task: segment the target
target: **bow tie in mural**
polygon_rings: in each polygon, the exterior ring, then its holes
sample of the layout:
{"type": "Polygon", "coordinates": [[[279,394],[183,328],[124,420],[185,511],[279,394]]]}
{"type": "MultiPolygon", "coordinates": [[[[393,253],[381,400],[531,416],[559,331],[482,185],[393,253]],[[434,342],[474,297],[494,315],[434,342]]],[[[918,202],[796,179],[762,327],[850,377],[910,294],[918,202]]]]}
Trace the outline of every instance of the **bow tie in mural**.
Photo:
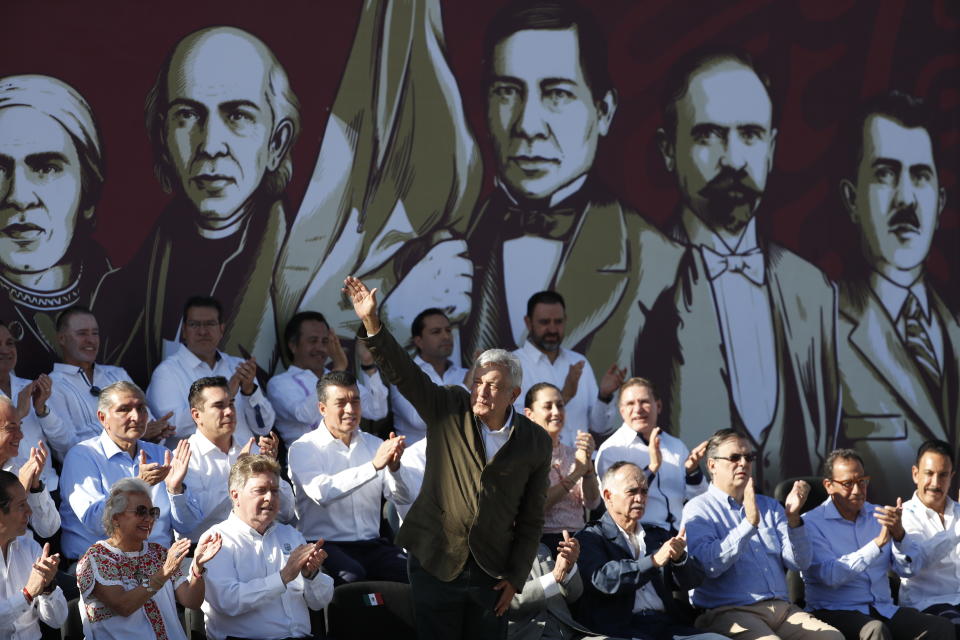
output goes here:
{"type": "Polygon", "coordinates": [[[702,252],[710,279],[713,280],[725,272],[739,273],[759,286],[764,284],[764,257],[761,248],[755,248],[743,254],[720,254],[703,245],[702,252]]]}
{"type": "Polygon", "coordinates": [[[507,228],[516,231],[519,235],[528,234],[556,240],[564,241],[570,236],[576,220],[577,209],[569,206],[562,206],[550,209],[546,208],[523,209],[516,205],[510,204],[507,208],[505,224],[507,228]]]}

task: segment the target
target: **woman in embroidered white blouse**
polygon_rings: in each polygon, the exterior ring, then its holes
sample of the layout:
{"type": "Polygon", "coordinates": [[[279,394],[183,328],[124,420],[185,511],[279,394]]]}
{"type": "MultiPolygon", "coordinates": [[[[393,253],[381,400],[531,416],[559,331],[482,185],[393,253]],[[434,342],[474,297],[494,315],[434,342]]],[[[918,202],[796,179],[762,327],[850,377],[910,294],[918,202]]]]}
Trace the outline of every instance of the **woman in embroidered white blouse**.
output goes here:
{"type": "Polygon", "coordinates": [[[113,486],[104,506],[103,523],[109,538],[93,545],[78,562],[77,579],[81,595],[81,614],[85,636],[94,640],[124,640],[137,637],[164,640],[187,640],[176,609],[176,602],[187,608],[199,609],[204,597],[204,565],[220,551],[220,534],[209,535],[200,541],[187,577],[181,570],[181,565],[190,548],[190,539],[176,541],[168,550],[155,543],[147,542],[159,510],[152,505],[149,484],[138,478],[124,478],[113,486]]]}

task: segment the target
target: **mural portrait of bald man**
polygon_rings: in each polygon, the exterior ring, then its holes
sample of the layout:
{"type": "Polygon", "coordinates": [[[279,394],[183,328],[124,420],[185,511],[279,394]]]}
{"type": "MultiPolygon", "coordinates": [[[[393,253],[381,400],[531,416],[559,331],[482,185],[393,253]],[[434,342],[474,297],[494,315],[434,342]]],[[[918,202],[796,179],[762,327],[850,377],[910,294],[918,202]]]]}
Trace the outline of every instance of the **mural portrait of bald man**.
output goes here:
{"type": "Polygon", "coordinates": [[[273,271],[286,231],[283,196],[292,171],[290,151],[300,129],[299,105],[283,68],[268,47],[252,34],[230,26],[197,30],[179,41],[164,62],[144,105],[147,129],[153,149],[155,172],[162,188],[174,195],[152,232],[128,266],[105,280],[95,303],[110,306],[113,323],[104,331],[110,341],[104,346],[108,361],[122,363],[136,380],[141,380],[179,343],[180,311],[184,300],[195,294],[213,296],[225,302],[223,350],[251,352],[262,368],[270,369],[275,348],[274,315],[269,292],[273,271]]]}

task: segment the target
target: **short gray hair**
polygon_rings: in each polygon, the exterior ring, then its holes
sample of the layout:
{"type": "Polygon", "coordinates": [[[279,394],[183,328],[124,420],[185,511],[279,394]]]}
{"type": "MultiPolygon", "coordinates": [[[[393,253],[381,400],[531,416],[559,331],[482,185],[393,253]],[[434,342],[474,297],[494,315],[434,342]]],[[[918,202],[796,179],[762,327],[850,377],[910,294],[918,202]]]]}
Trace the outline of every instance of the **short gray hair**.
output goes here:
{"type": "Polygon", "coordinates": [[[604,473],[601,480],[601,486],[604,490],[608,488],[608,484],[612,482],[618,473],[623,469],[627,467],[633,467],[640,471],[641,471],[640,476],[642,479],[645,487],[647,484],[646,476],[637,464],[627,461],[621,460],[613,463],[604,473]]]}
{"type": "Polygon", "coordinates": [[[121,380],[103,388],[98,398],[98,412],[106,413],[116,402],[115,396],[122,392],[132,393],[139,396],[141,399],[145,400],[144,392],[135,384],[129,381],[121,380]]]}
{"type": "Polygon", "coordinates": [[[488,349],[481,354],[478,358],[475,365],[477,369],[489,366],[496,366],[506,370],[513,387],[520,388],[522,385],[522,367],[518,358],[511,353],[503,349],[488,349]]]}
{"type": "Polygon", "coordinates": [[[114,483],[106,500],[102,517],[102,524],[108,537],[113,535],[116,527],[113,518],[126,510],[128,503],[128,495],[133,494],[141,494],[150,497],[150,488],[148,484],[139,478],[129,477],[120,480],[114,483]]]}

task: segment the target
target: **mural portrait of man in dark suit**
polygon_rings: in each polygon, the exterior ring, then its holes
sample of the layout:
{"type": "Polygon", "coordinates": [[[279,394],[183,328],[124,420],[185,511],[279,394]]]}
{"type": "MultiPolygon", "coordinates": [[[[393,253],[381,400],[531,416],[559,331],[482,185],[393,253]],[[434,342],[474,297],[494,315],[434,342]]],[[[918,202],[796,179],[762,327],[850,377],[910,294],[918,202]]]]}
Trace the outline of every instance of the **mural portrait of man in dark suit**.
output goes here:
{"type": "Polygon", "coordinates": [[[583,346],[592,362],[605,368],[619,359],[624,338],[639,333],[641,317],[635,312],[634,297],[653,299],[669,282],[670,264],[678,261],[681,251],[635,211],[618,200],[592,172],[601,139],[609,134],[617,107],[617,94],[607,69],[607,41],[591,13],[573,2],[535,0],[509,3],[491,20],[484,42],[484,80],[487,122],[494,150],[496,189],[472,216],[466,239],[474,266],[474,307],[464,327],[464,356],[468,358],[476,350],[497,347],[514,349],[524,343],[526,302],[532,294],[544,290],[558,290],[566,299],[566,347],[583,346]],[[663,267],[641,279],[640,257],[663,267]],[[604,339],[589,340],[603,327],[604,339]]]}
{"type": "MultiPolygon", "coordinates": [[[[853,447],[870,467],[881,468],[892,461],[913,459],[920,444],[934,438],[956,445],[960,427],[958,362],[960,358],[960,325],[929,280],[924,267],[947,195],[939,180],[933,120],[925,103],[914,97],[894,90],[867,102],[850,128],[850,161],[840,186],[844,207],[859,232],[862,251],[862,267],[840,282],[838,355],[843,405],[837,445],[853,447]]],[[[877,500],[907,499],[914,487],[905,467],[874,475],[870,490],[877,500]]]]}
{"type": "Polygon", "coordinates": [[[702,442],[717,428],[734,428],[747,436],[761,456],[757,473],[765,491],[785,477],[810,474],[816,469],[836,422],[837,394],[835,351],[835,292],[825,275],[809,262],[764,237],[758,229],[757,216],[773,164],[777,133],[770,83],[748,55],[728,48],[693,52],[671,70],[664,103],[664,125],[656,137],[666,169],[674,175],[681,194],[680,209],[668,233],[687,248],[673,286],[651,310],[636,355],[634,370],[655,380],[663,401],[662,422],[685,443],[702,442]]]}
{"type": "Polygon", "coordinates": [[[175,193],[156,227],[129,264],[106,280],[99,296],[110,308],[114,323],[105,333],[111,340],[104,350],[109,360],[122,362],[134,378],[140,380],[179,344],[180,308],[185,300],[196,293],[224,300],[224,349],[234,352],[242,348],[256,356],[260,365],[269,369],[274,352],[274,316],[270,293],[273,271],[286,231],[284,190],[292,172],[291,148],[300,129],[299,105],[282,66],[263,42],[247,32],[230,26],[197,30],[179,41],[165,61],[146,102],[147,127],[154,151],[155,171],[163,189],[175,193]],[[125,300],[129,313],[116,313],[116,300],[125,300]]]}

